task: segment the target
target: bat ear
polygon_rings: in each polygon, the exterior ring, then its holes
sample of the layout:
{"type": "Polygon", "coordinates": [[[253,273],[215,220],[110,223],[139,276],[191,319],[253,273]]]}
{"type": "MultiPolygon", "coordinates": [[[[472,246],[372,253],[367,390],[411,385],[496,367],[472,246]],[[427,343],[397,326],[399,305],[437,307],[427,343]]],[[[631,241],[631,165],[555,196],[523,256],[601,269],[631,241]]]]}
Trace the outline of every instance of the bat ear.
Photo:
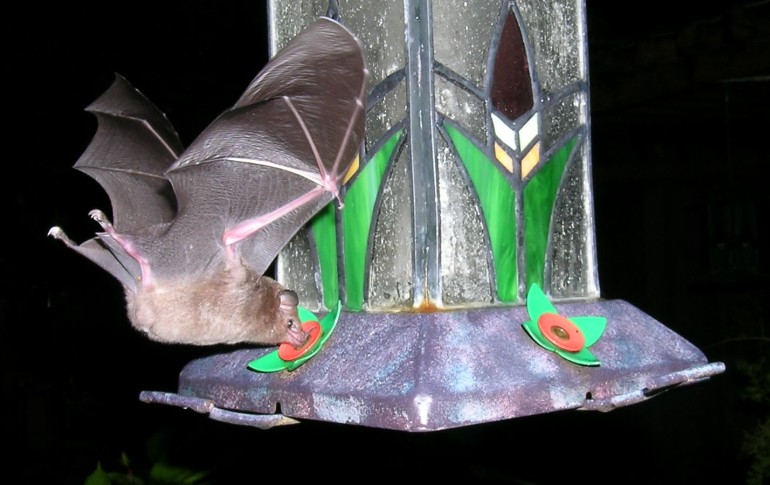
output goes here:
{"type": "Polygon", "coordinates": [[[284,312],[294,310],[298,305],[299,301],[297,293],[291,290],[282,290],[278,295],[280,303],[280,309],[284,312]]]}

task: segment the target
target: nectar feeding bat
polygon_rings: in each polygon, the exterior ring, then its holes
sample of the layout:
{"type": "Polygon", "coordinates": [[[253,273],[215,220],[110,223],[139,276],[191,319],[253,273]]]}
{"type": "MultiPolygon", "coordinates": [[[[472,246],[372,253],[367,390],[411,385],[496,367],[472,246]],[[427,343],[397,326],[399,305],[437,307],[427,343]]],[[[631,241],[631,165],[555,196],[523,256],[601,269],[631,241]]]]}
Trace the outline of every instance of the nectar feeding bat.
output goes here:
{"type": "Polygon", "coordinates": [[[89,214],[104,230],[78,246],[57,226],[48,233],[107,271],[121,282],[125,290],[128,316],[133,326],[157,341],[201,345],[244,342],[260,344],[290,343],[297,347],[306,340],[297,312],[298,296],[264,274],[280,250],[310,218],[339,195],[343,177],[358,154],[364,131],[364,99],[368,75],[360,42],[340,23],[323,16],[303,31],[269,61],[230,110],[223,112],[185,151],[166,116],[119,75],[109,89],[86,109],[97,117],[99,125],[93,139],[74,167],[94,178],[108,194],[112,207],[112,222],[98,209],[89,214]]]}

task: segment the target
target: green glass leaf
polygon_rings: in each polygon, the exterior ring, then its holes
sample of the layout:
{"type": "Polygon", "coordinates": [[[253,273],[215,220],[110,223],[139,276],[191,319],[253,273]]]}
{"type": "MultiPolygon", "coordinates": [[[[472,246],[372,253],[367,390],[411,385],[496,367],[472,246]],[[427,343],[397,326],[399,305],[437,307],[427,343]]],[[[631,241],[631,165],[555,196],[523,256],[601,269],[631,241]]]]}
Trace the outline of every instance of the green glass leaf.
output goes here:
{"type": "Polygon", "coordinates": [[[346,308],[352,311],[359,311],[363,308],[364,294],[364,279],[366,271],[366,258],[374,207],[380,188],[385,171],[403,134],[403,130],[399,130],[376,152],[352,183],[346,194],[342,214],[346,308]]]}
{"type": "Polygon", "coordinates": [[[525,242],[526,276],[527,284],[543,284],[547,245],[553,208],[566,164],[578,138],[574,137],[555,153],[531,179],[524,188],[523,195],[525,226],[524,238],[525,242]]]}
{"type": "Polygon", "coordinates": [[[569,352],[557,348],[555,352],[562,357],[567,360],[580,365],[589,366],[600,366],[600,361],[585,347],[577,352],[569,352]]]}
{"type": "Polygon", "coordinates": [[[557,348],[546,339],[542,334],[536,322],[530,320],[523,323],[522,325],[524,329],[535,342],[539,345],[547,350],[552,351],[556,351],[557,348]]]}
{"type": "Polygon", "coordinates": [[[486,223],[491,246],[495,271],[498,297],[503,302],[517,301],[518,278],[516,248],[516,230],[515,192],[490,158],[456,128],[447,122],[443,125],[474,186],[486,223]]]}
{"type": "Polygon", "coordinates": [[[588,347],[597,342],[602,335],[606,327],[607,321],[606,317],[590,316],[578,316],[574,317],[568,317],[569,320],[579,327],[583,334],[585,339],[585,346],[588,347]]]}
{"type": "Polygon", "coordinates": [[[335,200],[318,213],[311,222],[312,232],[315,242],[318,263],[321,279],[323,301],[326,308],[332,308],[339,300],[339,282],[337,252],[337,243],[335,213],[338,207],[335,200]]]}
{"type": "Polygon", "coordinates": [[[532,284],[529,289],[526,303],[530,319],[532,319],[535,323],[543,313],[551,313],[558,314],[557,310],[550,301],[540,287],[536,284],[532,284]]]}

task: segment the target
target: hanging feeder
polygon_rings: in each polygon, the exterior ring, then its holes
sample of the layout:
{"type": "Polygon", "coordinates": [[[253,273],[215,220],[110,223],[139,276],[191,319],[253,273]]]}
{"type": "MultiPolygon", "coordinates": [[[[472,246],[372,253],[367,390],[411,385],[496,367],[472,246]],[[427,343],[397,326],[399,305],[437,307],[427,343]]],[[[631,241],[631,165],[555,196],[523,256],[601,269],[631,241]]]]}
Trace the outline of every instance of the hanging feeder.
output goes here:
{"type": "Polygon", "coordinates": [[[271,49],[273,53],[320,15],[335,16],[360,38],[365,48],[370,78],[365,140],[358,163],[349,173],[341,197],[344,207],[329,205],[290,242],[278,259],[277,278],[298,293],[314,339],[297,353],[265,348],[242,349],[192,361],[180,372],[178,392],[144,391],[139,399],[192,409],[221,421],[264,428],[308,419],[410,431],[429,431],[569,409],[610,410],[642,401],[668,388],[699,382],[724,371],[723,363],[710,363],[700,350],[627,301],[601,299],[597,272],[590,170],[590,128],[585,9],[583,0],[474,2],[415,0],[400,2],[298,2],[274,0],[269,4],[271,49]]]}

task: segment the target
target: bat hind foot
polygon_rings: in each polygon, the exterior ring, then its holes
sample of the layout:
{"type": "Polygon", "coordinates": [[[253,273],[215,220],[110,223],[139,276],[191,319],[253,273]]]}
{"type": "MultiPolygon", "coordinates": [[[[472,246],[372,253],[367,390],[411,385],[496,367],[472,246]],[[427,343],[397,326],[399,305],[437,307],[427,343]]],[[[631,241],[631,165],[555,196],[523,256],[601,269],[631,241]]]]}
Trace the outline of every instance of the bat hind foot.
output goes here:
{"type": "Polygon", "coordinates": [[[89,212],[89,216],[100,225],[103,229],[107,230],[112,229],[112,224],[104,213],[101,210],[95,209],[89,212]]]}
{"type": "Polygon", "coordinates": [[[67,246],[74,246],[76,245],[66,234],[59,226],[55,226],[50,228],[47,235],[59,240],[63,241],[67,246]]]}

